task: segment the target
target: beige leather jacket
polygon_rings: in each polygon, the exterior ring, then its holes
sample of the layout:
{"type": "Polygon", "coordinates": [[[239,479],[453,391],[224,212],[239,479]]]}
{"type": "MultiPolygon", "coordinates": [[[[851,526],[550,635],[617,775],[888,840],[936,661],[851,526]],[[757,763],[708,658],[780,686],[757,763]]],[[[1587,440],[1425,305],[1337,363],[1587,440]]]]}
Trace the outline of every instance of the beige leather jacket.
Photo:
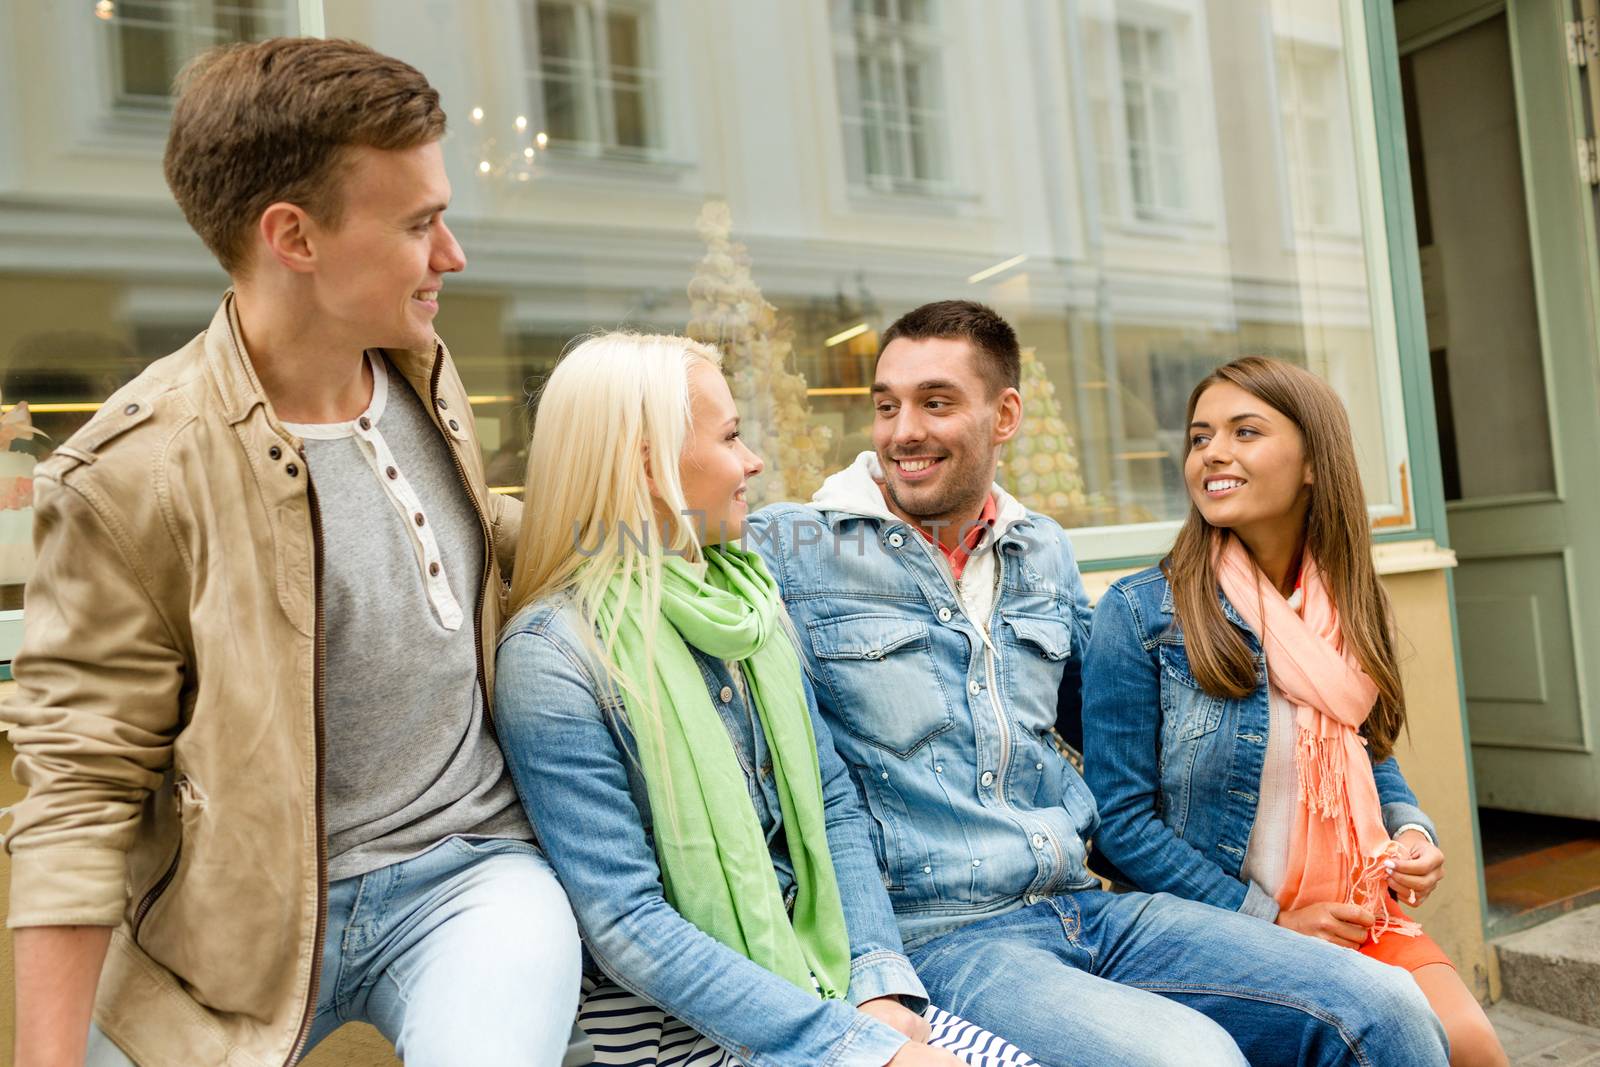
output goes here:
{"type": "MultiPolygon", "coordinates": [[[[30,793],[13,811],[11,925],[115,925],[94,1014],[101,1027],[144,1067],[244,1064],[277,1067],[298,1057],[310,1024],[318,985],[326,892],[325,832],[322,823],[322,626],[318,505],[296,438],[277,420],[240,342],[230,293],[207,331],[120,390],[35,473],[36,570],[26,592],[26,638],[13,666],[19,689],[2,716],[14,724],[15,775],[30,793]]],[[[480,682],[488,706],[500,605],[499,559],[508,567],[521,505],[487,491],[467,393],[442,342],[433,350],[387,354],[432,412],[479,513],[489,551],[479,596],[480,682]]]]}

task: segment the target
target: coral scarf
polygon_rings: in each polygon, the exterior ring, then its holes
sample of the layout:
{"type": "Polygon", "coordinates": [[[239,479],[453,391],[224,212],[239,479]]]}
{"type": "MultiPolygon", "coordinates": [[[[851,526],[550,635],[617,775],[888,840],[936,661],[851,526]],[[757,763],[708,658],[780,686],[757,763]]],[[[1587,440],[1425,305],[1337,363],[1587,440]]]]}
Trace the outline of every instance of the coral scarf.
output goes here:
{"type": "Polygon", "coordinates": [[[1359,732],[1378,696],[1377,688],[1343,644],[1338,613],[1313,559],[1305,558],[1301,578],[1304,601],[1298,613],[1262,574],[1238,538],[1225,535],[1216,557],[1221,590],[1249,626],[1261,637],[1271,680],[1296,708],[1295,762],[1298,784],[1286,875],[1277,897],[1281,909],[1290,910],[1320,902],[1336,901],[1359,904],[1374,913],[1373,940],[1390,931],[1415,936],[1421,928],[1388,903],[1386,861],[1400,853],[1383,825],[1380,803],[1365,743],[1359,732]]]}

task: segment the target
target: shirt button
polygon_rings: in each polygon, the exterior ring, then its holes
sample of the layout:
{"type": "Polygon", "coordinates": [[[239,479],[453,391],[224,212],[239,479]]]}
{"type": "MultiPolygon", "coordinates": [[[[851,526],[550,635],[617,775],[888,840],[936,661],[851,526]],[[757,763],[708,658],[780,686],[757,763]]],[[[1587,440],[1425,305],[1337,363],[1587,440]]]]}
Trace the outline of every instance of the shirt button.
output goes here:
{"type": "Polygon", "coordinates": [[[1036,770],[1042,771],[1045,769],[1045,765],[1041,762],[1036,763],[1036,770]]]}
{"type": "Polygon", "coordinates": [[[414,513],[414,522],[418,527],[422,527],[425,523],[425,516],[420,512],[414,513]]]}
{"type": "Polygon", "coordinates": [[[971,694],[976,695],[981,692],[982,687],[978,681],[974,680],[969,683],[968,689],[971,694]]]}
{"type": "Polygon", "coordinates": [[[1045,838],[1042,834],[1036,833],[1032,836],[1032,841],[1033,847],[1040,850],[1044,849],[1047,843],[1045,838]]]}
{"type": "Polygon", "coordinates": [[[882,780],[888,780],[890,776],[889,777],[889,772],[885,771],[880,774],[882,780]]]}
{"type": "Polygon", "coordinates": [[[954,615],[948,607],[939,607],[937,615],[941,622],[949,622],[954,615]]]}
{"type": "Polygon", "coordinates": [[[943,774],[943,768],[942,764],[936,764],[935,768],[936,774],[943,774]]]}
{"type": "Polygon", "coordinates": [[[371,430],[371,423],[370,418],[366,416],[362,416],[359,420],[358,424],[362,430],[371,430]]]}
{"type": "Polygon", "coordinates": [[[733,692],[730,686],[725,686],[720,689],[719,698],[722,703],[728,703],[732,698],[733,692]]]}
{"type": "Polygon", "coordinates": [[[981,859],[974,859],[972,862],[972,866],[975,868],[981,867],[981,859]]]}
{"type": "Polygon", "coordinates": [[[898,533],[894,533],[888,536],[888,542],[892,547],[897,548],[901,547],[904,543],[904,539],[902,535],[898,533]]]}
{"type": "Polygon", "coordinates": [[[922,872],[925,874],[931,874],[931,865],[924,865],[922,868],[922,872]]]}
{"type": "Polygon", "coordinates": [[[981,785],[988,787],[993,784],[995,776],[992,771],[985,771],[980,778],[981,785]]]}
{"type": "Polygon", "coordinates": [[[386,467],[385,474],[390,480],[394,480],[398,478],[398,471],[393,465],[386,467]]]}
{"type": "Polygon", "coordinates": [[[429,574],[432,576],[438,576],[441,570],[440,565],[437,561],[429,563],[429,574]]]}

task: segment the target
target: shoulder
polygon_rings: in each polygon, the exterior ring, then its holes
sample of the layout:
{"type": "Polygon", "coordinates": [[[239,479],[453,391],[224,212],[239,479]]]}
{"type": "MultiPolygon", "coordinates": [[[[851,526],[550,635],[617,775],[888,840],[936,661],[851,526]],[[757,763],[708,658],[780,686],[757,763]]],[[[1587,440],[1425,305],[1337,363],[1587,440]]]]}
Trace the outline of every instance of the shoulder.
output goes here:
{"type": "Polygon", "coordinates": [[[35,471],[35,477],[80,486],[91,493],[98,487],[110,492],[128,488],[124,483],[131,478],[148,478],[160,465],[173,442],[199,417],[204,386],[203,364],[199,357],[203,334],[181,350],[154,363],[142,373],[111,395],[88,421],[59,446],[35,471]]]}
{"type": "Polygon", "coordinates": [[[1097,606],[1096,619],[1102,619],[1109,615],[1131,616],[1132,620],[1146,640],[1153,640],[1170,625],[1170,592],[1167,578],[1159,566],[1153,566],[1114,581],[1097,606]]]}

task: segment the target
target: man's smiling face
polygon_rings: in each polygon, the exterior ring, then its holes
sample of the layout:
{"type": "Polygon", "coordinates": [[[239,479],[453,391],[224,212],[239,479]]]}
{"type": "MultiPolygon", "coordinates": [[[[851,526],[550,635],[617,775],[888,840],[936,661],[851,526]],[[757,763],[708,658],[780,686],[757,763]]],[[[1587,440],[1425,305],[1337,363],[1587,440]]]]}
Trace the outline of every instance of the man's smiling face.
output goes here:
{"type": "Polygon", "coordinates": [[[1017,393],[1004,388],[995,396],[979,365],[983,357],[968,340],[932,338],[916,340],[902,337],[891,341],[879,358],[872,392],[874,403],[873,444],[885,476],[885,489],[894,512],[925,526],[935,521],[955,525],[969,521],[980,511],[993,482],[999,447],[1015,431],[1014,419],[1000,417],[1017,393]]]}

